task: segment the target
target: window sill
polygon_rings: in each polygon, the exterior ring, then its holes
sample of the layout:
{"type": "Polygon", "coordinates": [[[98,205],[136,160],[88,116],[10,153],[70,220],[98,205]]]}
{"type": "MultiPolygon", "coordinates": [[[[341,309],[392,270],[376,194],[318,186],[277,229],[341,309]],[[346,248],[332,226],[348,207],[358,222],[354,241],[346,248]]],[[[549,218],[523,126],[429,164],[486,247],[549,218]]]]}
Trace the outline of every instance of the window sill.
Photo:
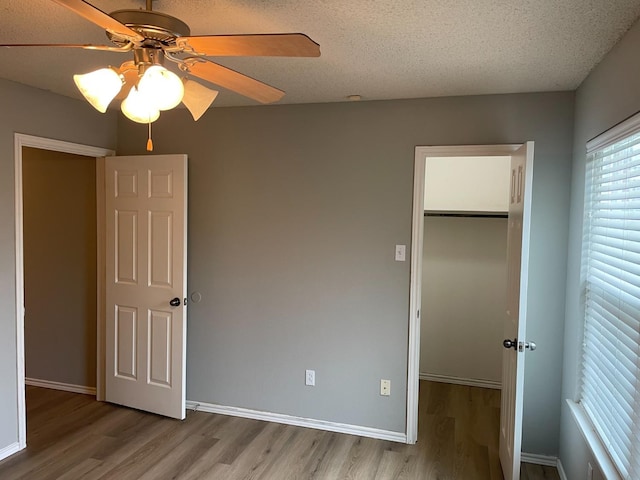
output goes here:
{"type": "Polygon", "coordinates": [[[603,475],[606,480],[623,480],[613,462],[606,451],[604,446],[581,405],[571,400],[567,399],[567,403],[579,429],[600,469],[603,475]]]}

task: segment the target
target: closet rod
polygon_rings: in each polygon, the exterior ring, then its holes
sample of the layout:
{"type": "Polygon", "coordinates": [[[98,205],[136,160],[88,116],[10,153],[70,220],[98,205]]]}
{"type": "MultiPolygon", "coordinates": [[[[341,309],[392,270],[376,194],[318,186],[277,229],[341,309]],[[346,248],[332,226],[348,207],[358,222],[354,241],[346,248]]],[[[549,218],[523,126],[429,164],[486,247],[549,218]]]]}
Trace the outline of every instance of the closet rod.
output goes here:
{"type": "Polygon", "coordinates": [[[424,214],[425,217],[444,217],[467,218],[508,218],[508,214],[499,212],[492,213],[474,212],[437,212],[425,211],[424,214]]]}

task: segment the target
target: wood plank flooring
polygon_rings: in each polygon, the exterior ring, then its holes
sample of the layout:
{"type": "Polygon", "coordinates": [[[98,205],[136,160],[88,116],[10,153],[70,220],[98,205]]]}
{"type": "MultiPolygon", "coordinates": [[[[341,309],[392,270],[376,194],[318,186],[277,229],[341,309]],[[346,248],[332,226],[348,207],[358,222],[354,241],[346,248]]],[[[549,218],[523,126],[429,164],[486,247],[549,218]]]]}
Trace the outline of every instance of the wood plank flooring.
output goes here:
{"type": "MultiPolygon", "coordinates": [[[[420,390],[419,441],[415,446],[247,419],[190,411],[183,422],[95,401],[89,396],[27,386],[27,449],[0,463],[0,479],[117,480],[162,479],[286,480],[291,479],[362,480],[502,480],[498,453],[500,391],[421,381],[420,390]]],[[[521,480],[559,479],[556,469],[524,464],[521,480]]]]}

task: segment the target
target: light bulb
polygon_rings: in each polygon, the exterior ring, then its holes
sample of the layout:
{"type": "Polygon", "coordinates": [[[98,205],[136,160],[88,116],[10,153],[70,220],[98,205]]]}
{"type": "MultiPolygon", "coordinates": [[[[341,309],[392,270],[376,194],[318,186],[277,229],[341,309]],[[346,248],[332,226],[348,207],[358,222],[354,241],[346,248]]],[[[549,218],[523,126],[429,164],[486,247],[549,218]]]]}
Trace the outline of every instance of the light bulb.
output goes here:
{"type": "Polygon", "coordinates": [[[113,99],[119,92],[123,85],[123,78],[113,68],[104,68],[85,74],[80,75],[78,74],[73,76],[75,84],[88,102],[101,113],[105,113],[109,105],[113,99]]]}
{"type": "Polygon", "coordinates": [[[159,65],[154,65],[148,68],[140,80],[138,86],[139,92],[153,102],[158,110],[169,110],[177,106],[182,100],[184,93],[184,88],[181,80],[176,74],[159,65]]]}
{"type": "Polygon", "coordinates": [[[132,87],[127,98],[122,101],[121,106],[121,110],[126,117],[135,122],[140,123],[151,123],[155,121],[159,118],[160,113],[157,107],[149,102],[147,96],[140,93],[137,87],[132,87]]]}

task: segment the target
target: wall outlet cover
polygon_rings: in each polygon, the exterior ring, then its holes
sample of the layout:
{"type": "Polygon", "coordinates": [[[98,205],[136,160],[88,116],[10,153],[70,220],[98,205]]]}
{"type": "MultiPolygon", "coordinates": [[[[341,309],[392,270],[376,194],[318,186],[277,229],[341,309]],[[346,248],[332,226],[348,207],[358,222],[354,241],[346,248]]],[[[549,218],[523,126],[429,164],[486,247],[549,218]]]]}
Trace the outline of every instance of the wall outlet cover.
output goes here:
{"type": "Polygon", "coordinates": [[[385,379],[381,379],[380,384],[380,395],[385,396],[390,396],[390,380],[385,379]]]}

